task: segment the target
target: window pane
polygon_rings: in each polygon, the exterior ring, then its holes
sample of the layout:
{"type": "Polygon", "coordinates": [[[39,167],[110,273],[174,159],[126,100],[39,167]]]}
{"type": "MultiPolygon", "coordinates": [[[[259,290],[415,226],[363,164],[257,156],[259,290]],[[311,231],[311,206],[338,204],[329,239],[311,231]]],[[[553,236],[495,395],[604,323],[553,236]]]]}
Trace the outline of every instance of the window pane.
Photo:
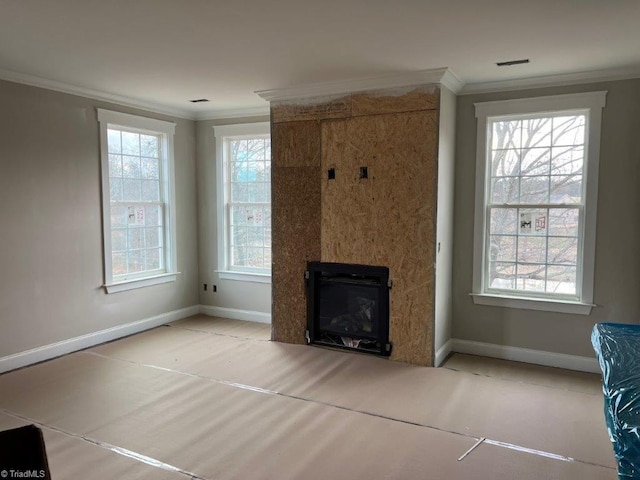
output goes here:
{"type": "Polygon", "coordinates": [[[109,177],[122,177],[123,173],[122,162],[122,156],[115,154],[109,154],[109,177]]]}
{"type": "Polygon", "coordinates": [[[139,250],[137,251],[130,251],[128,257],[128,272],[140,272],[145,270],[144,259],[144,250],[139,250]]]}
{"type": "Polygon", "coordinates": [[[247,141],[248,147],[248,158],[251,162],[251,160],[260,160],[264,159],[264,139],[251,139],[247,141]]]}
{"type": "Polygon", "coordinates": [[[539,118],[535,119],[524,120],[522,123],[522,148],[543,147],[547,147],[551,145],[551,138],[552,122],[550,118],[539,118]]]}
{"type": "Polygon", "coordinates": [[[242,246],[247,245],[248,241],[248,232],[247,227],[241,227],[233,226],[231,232],[231,241],[232,245],[238,246],[242,246]]]}
{"type": "Polygon", "coordinates": [[[545,287],[546,265],[535,265],[527,264],[529,265],[518,264],[517,268],[516,289],[527,291],[535,291],[540,292],[545,291],[545,287]]]}
{"type": "Polygon", "coordinates": [[[127,273],[126,253],[120,252],[112,252],[112,275],[122,275],[127,273]]]}
{"type": "Polygon", "coordinates": [[[517,202],[519,194],[519,177],[506,177],[502,178],[498,178],[492,179],[492,187],[491,202],[499,204],[504,203],[512,203],[517,202]]]}
{"type": "Polygon", "coordinates": [[[126,178],[141,178],[140,158],[132,156],[125,155],[121,158],[123,158],[123,176],[126,178]]]}
{"type": "Polygon", "coordinates": [[[140,180],[125,179],[123,182],[123,201],[129,201],[136,202],[141,200],[141,184],[140,180]]]}
{"type": "Polygon", "coordinates": [[[490,261],[504,261],[515,262],[516,258],[516,241],[517,237],[513,236],[492,235],[490,238],[490,251],[489,253],[490,261]]]}
{"type": "Polygon", "coordinates": [[[518,237],[518,262],[527,263],[545,263],[546,259],[546,237],[518,237]]]}
{"type": "Polygon", "coordinates": [[[494,262],[489,262],[489,288],[508,289],[515,289],[515,284],[516,266],[514,263],[494,262]]]}
{"type": "Polygon", "coordinates": [[[585,115],[576,115],[574,116],[562,116],[553,118],[553,145],[557,146],[562,145],[579,145],[585,143],[585,115]]]}
{"type": "Polygon", "coordinates": [[[110,193],[110,201],[121,201],[123,198],[123,181],[119,179],[110,179],[110,185],[109,183],[110,193]]]}
{"type": "Polygon", "coordinates": [[[247,161],[248,157],[247,146],[247,140],[231,140],[230,145],[231,161],[235,161],[242,162],[247,161]]]}
{"type": "Polygon", "coordinates": [[[517,209],[492,208],[490,213],[491,219],[490,232],[494,234],[515,234],[518,228],[517,215],[517,209]]]}
{"type": "Polygon", "coordinates": [[[125,251],[127,247],[126,236],[126,230],[121,228],[113,228],[111,234],[111,245],[112,251],[125,251]]]}
{"type": "Polygon", "coordinates": [[[584,145],[568,147],[554,147],[552,150],[553,155],[551,167],[551,175],[568,175],[575,174],[582,175],[584,162],[584,145]]]}
{"type": "Polygon", "coordinates": [[[573,295],[577,295],[577,271],[576,267],[549,266],[547,276],[547,287],[546,291],[550,293],[564,294],[573,295]]]}
{"type": "Polygon", "coordinates": [[[158,205],[150,205],[144,207],[145,217],[144,224],[148,226],[162,226],[162,207],[158,205]]]}
{"type": "Polygon", "coordinates": [[[140,156],[140,145],[139,143],[140,137],[137,133],[126,132],[122,132],[122,153],[130,155],[140,156]]]}
{"type": "Polygon", "coordinates": [[[142,180],[142,201],[160,201],[159,187],[159,183],[157,181],[147,180],[142,180]]]}
{"type": "Polygon", "coordinates": [[[539,176],[535,177],[521,177],[520,194],[520,203],[530,204],[547,203],[549,198],[549,177],[545,176],[539,176]]]}
{"type": "Polygon", "coordinates": [[[159,162],[157,158],[141,158],[141,174],[142,178],[149,179],[159,179],[159,162]]]}
{"type": "Polygon", "coordinates": [[[512,149],[520,147],[521,133],[521,121],[500,121],[496,122],[492,122],[492,150],[503,149],[512,149]]]}
{"type": "Polygon", "coordinates": [[[579,212],[577,208],[561,209],[554,208],[549,210],[549,235],[568,236],[578,236],[579,216],[579,212]]]}
{"type": "Polygon", "coordinates": [[[127,212],[126,207],[117,205],[111,205],[110,211],[111,217],[111,224],[112,228],[115,227],[122,227],[127,225],[127,212]]]}
{"type": "Polygon", "coordinates": [[[265,159],[267,160],[271,160],[271,142],[270,138],[266,138],[268,139],[265,139],[265,159]]]}
{"type": "Polygon", "coordinates": [[[147,249],[145,253],[146,261],[146,270],[154,270],[161,268],[160,258],[161,260],[160,251],[158,247],[153,249],[147,249]]]}
{"type": "Polygon", "coordinates": [[[151,157],[158,157],[158,136],[142,135],[140,137],[140,152],[142,156],[151,157]]]}
{"type": "Polygon", "coordinates": [[[139,249],[144,248],[144,230],[141,228],[136,228],[134,227],[127,230],[128,238],[127,245],[129,249],[139,249]]]}
{"type": "Polygon", "coordinates": [[[162,229],[157,227],[146,227],[145,230],[145,247],[150,248],[160,247],[162,243],[161,244],[162,233],[162,229]]]}
{"type": "Polygon", "coordinates": [[[107,133],[108,151],[110,153],[121,153],[122,150],[121,143],[120,131],[116,130],[108,129],[107,133]]]}
{"type": "Polygon", "coordinates": [[[249,187],[247,184],[239,183],[233,183],[231,187],[231,198],[232,202],[249,202],[250,195],[249,194],[249,187]]]}
{"type": "Polygon", "coordinates": [[[551,194],[550,198],[552,203],[577,204],[582,203],[582,177],[577,175],[572,176],[551,176],[550,179],[551,194]]]}
{"type": "Polygon", "coordinates": [[[496,150],[492,152],[491,175],[495,177],[502,176],[516,176],[520,174],[520,162],[518,152],[514,150],[496,150]]]}
{"type": "Polygon", "coordinates": [[[577,265],[578,238],[554,237],[549,237],[548,242],[548,258],[547,263],[558,264],[577,265]]]}
{"type": "Polygon", "coordinates": [[[548,222],[548,209],[519,209],[519,226],[518,233],[521,235],[545,235],[547,230],[548,222]]]}
{"type": "Polygon", "coordinates": [[[529,176],[548,175],[550,170],[551,152],[550,148],[533,148],[533,149],[522,150],[522,157],[521,174],[525,176],[529,176]]]}

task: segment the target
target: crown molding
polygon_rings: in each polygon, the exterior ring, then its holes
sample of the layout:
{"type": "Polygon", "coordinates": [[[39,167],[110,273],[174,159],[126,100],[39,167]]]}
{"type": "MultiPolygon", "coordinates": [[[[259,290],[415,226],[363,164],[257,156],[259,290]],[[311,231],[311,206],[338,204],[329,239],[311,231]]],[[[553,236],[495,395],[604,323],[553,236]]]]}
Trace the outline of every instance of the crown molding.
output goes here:
{"type": "Polygon", "coordinates": [[[461,80],[446,68],[434,69],[357,78],[270,89],[255,91],[257,95],[270,102],[291,100],[303,98],[338,95],[357,92],[431,84],[443,84],[455,93],[459,91],[462,85],[461,80]]]}
{"type": "Polygon", "coordinates": [[[27,85],[84,97],[116,104],[129,107],[142,109],[150,112],[192,120],[194,119],[194,113],[187,110],[177,109],[133,98],[109,93],[52,80],[46,79],[32,75],[20,73],[4,69],[0,69],[0,80],[4,80],[27,85]]]}
{"type": "Polygon", "coordinates": [[[269,116],[270,114],[270,108],[268,104],[263,106],[246,108],[212,110],[196,113],[194,119],[198,121],[212,120],[229,119],[248,117],[269,116]]]}
{"type": "Polygon", "coordinates": [[[470,83],[466,84],[459,92],[460,95],[465,95],[483,93],[491,93],[505,91],[581,84],[609,81],[614,81],[640,78],[640,66],[614,69],[589,71],[555,75],[540,76],[509,80],[488,82],[470,83]]]}

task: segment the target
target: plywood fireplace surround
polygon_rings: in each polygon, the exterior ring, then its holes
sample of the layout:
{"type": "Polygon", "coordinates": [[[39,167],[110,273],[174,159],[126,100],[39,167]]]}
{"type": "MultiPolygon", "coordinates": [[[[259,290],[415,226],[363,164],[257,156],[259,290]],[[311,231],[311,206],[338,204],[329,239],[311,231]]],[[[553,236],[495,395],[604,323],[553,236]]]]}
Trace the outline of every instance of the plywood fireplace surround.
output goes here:
{"type": "Polygon", "coordinates": [[[306,299],[304,275],[308,261],[333,262],[387,266],[394,285],[390,293],[390,339],[393,345],[391,359],[419,365],[434,365],[434,345],[436,230],[437,170],[440,85],[423,85],[340,95],[336,97],[271,102],[272,163],[272,231],[273,259],[272,282],[272,340],[290,343],[305,343],[306,317],[306,299]],[[361,167],[367,167],[368,178],[361,178],[361,167]],[[328,179],[328,169],[334,169],[335,179],[328,179]]]}

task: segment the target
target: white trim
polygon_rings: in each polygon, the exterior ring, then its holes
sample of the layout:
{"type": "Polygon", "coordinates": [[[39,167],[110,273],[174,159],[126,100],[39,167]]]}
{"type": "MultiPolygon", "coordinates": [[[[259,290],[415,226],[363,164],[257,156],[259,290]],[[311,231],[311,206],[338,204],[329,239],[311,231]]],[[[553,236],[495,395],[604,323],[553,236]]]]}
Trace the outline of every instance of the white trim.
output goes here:
{"type": "Polygon", "coordinates": [[[194,305],[137,321],[69,339],[0,358],[0,373],[5,372],[54,358],[73,352],[140,332],[174,321],[198,314],[200,309],[199,305],[194,305]]]}
{"type": "Polygon", "coordinates": [[[588,315],[593,307],[593,294],[594,282],[598,173],[602,111],[606,102],[606,90],[573,94],[535,97],[509,100],[474,103],[477,120],[476,156],[476,173],[474,220],[473,273],[472,288],[473,301],[477,304],[588,315]],[[565,301],[548,296],[541,295],[530,300],[524,297],[523,292],[501,295],[486,290],[484,285],[486,245],[487,236],[486,199],[488,184],[487,174],[488,168],[488,123],[492,117],[501,117],[542,114],[579,109],[587,114],[588,135],[585,144],[587,151],[587,162],[584,169],[585,185],[584,220],[581,233],[582,253],[578,268],[578,301],[565,301]]]}
{"type": "Polygon", "coordinates": [[[443,346],[438,349],[435,355],[434,366],[439,368],[445,360],[452,351],[453,340],[449,339],[443,346]]]}
{"type": "Polygon", "coordinates": [[[592,308],[597,306],[590,303],[584,303],[558,300],[534,298],[526,298],[513,296],[503,296],[491,294],[479,294],[471,293],[474,304],[531,310],[574,314],[583,315],[590,315],[592,308]]]}
{"type": "Polygon", "coordinates": [[[204,315],[223,318],[240,320],[267,324],[271,324],[271,313],[267,313],[255,311],[243,310],[231,308],[206,305],[200,305],[199,312],[204,315]]]}
{"type": "Polygon", "coordinates": [[[532,77],[496,81],[469,83],[463,86],[459,93],[461,95],[465,95],[518,90],[559,86],[585,84],[599,82],[624,80],[640,78],[640,67],[625,68],[601,70],[532,77]]]}
{"type": "Polygon", "coordinates": [[[107,293],[114,293],[168,282],[175,281],[177,273],[177,226],[176,213],[174,139],[176,125],[175,123],[142,116],[97,108],[97,119],[99,124],[101,168],[103,241],[104,273],[104,283],[107,293]],[[160,163],[161,168],[159,181],[162,198],[164,218],[162,223],[164,236],[163,247],[163,274],[159,275],[151,274],[147,276],[119,282],[114,282],[112,266],[111,229],[111,208],[108,139],[108,129],[112,126],[129,130],[138,130],[160,135],[162,143],[160,163]]]}
{"type": "Polygon", "coordinates": [[[266,106],[232,109],[208,110],[210,111],[200,112],[196,113],[194,119],[198,121],[243,118],[262,116],[270,116],[270,108],[268,104],[266,106]]]}
{"type": "Polygon", "coordinates": [[[220,279],[229,280],[259,283],[271,284],[272,282],[270,274],[262,274],[245,272],[237,271],[225,271],[215,270],[215,271],[220,279]]]}
{"type": "Polygon", "coordinates": [[[134,280],[129,280],[112,284],[104,285],[107,293],[113,293],[156,285],[164,283],[175,282],[177,278],[177,276],[180,272],[170,273],[134,280]]]}
{"type": "Polygon", "coordinates": [[[455,74],[446,68],[433,69],[418,71],[397,73],[375,76],[325,82],[303,85],[261,90],[254,92],[261,97],[269,102],[290,100],[302,98],[334,95],[391,88],[405,87],[429,84],[443,84],[456,94],[464,84],[455,74]]]}
{"type": "MultiPolygon", "coordinates": [[[[230,273],[228,269],[228,230],[226,225],[227,219],[227,179],[228,175],[227,168],[225,138],[235,138],[270,135],[270,122],[255,122],[217,126],[213,126],[216,148],[215,162],[216,180],[216,197],[217,257],[217,272],[230,273]]],[[[237,280],[254,281],[245,276],[230,279],[237,280]]]]}
{"type": "Polygon", "coordinates": [[[156,132],[161,132],[170,135],[175,135],[175,123],[137,115],[128,114],[120,112],[97,108],[97,116],[98,122],[105,123],[116,126],[128,128],[134,128],[156,132]]]}
{"type": "Polygon", "coordinates": [[[545,351],[509,346],[472,341],[457,339],[452,339],[452,351],[460,353],[475,355],[540,365],[593,373],[601,373],[600,367],[596,358],[571,355],[545,351]]]}
{"type": "Polygon", "coordinates": [[[134,98],[101,91],[43,78],[37,76],[1,69],[0,70],[0,79],[13,82],[60,92],[106,102],[115,103],[119,105],[142,109],[150,112],[174,116],[180,118],[194,120],[194,114],[186,110],[169,107],[154,103],[134,98]]]}

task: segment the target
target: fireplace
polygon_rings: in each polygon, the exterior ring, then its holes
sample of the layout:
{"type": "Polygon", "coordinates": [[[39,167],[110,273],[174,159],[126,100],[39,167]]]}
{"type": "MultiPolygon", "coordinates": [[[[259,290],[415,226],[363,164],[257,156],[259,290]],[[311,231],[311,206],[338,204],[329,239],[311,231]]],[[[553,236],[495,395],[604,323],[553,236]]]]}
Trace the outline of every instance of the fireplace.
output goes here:
{"type": "Polygon", "coordinates": [[[386,356],[391,354],[391,345],[389,341],[389,271],[387,267],[320,262],[308,262],[306,275],[307,283],[308,315],[307,343],[352,350],[386,356]]]}

